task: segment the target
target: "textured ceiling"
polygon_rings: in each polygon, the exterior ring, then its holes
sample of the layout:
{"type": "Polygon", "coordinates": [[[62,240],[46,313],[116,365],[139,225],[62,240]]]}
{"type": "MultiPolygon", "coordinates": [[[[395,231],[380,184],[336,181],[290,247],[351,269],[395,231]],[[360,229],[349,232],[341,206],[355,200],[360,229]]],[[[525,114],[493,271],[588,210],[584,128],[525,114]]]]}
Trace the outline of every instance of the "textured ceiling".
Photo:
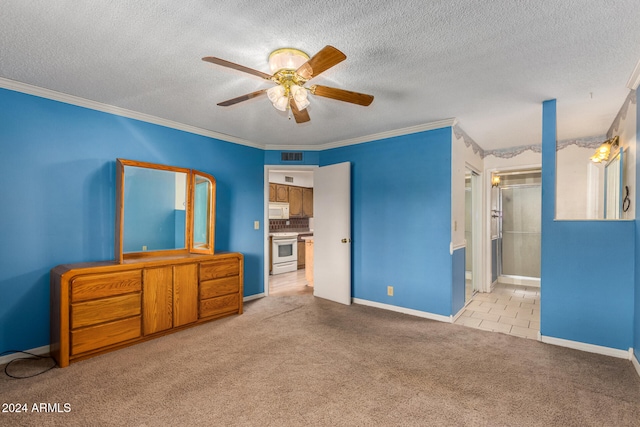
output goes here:
{"type": "Polygon", "coordinates": [[[228,135],[269,147],[322,145],[456,117],[461,127],[485,150],[541,143],[541,102],[552,97],[558,99],[558,138],[565,139],[605,134],[628,94],[627,81],[640,56],[640,8],[637,1],[541,0],[499,1],[456,0],[391,2],[387,0],[336,1],[332,0],[265,1],[143,0],[77,1],[67,0],[3,0],[0,15],[0,77],[228,135]],[[296,47],[312,55],[329,43],[346,53],[347,59],[310,82],[375,95],[373,105],[364,107],[311,96],[311,122],[299,125],[272,107],[265,96],[229,107],[218,107],[215,103],[271,86],[255,76],[200,61],[203,56],[215,56],[269,73],[267,55],[279,47],[296,47]]]}

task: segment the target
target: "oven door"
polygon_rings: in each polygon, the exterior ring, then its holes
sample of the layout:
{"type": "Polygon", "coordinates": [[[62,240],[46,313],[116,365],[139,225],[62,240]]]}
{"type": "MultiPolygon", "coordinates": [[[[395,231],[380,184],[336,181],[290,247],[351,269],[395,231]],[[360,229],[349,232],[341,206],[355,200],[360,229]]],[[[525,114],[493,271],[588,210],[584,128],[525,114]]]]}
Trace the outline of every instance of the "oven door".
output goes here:
{"type": "Polygon", "coordinates": [[[273,261],[274,267],[276,264],[288,262],[297,261],[297,238],[293,237],[295,238],[273,239],[272,251],[273,261]]]}

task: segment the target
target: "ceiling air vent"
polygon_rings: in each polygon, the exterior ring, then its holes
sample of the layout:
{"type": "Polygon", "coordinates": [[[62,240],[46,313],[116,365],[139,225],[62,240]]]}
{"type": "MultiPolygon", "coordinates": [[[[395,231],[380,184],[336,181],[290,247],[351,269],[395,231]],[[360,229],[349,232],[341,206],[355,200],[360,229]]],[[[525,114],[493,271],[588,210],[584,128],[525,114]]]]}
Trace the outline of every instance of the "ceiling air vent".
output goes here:
{"type": "Polygon", "coordinates": [[[283,177],[285,178],[285,182],[292,183],[293,183],[294,180],[293,177],[287,176],[283,177]]]}
{"type": "Polygon", "coordinates": [[[301,152],[282,152],[281,155],[281,160],[287,162],[298,161],[302,161],[303,159],[303,153],[301,152]]]}

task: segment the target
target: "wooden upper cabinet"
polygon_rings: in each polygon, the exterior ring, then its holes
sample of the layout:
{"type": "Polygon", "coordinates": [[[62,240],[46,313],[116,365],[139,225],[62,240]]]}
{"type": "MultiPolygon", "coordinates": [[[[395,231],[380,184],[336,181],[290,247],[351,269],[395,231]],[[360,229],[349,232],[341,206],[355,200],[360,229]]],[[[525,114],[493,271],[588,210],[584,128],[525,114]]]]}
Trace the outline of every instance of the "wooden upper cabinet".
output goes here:
{"type": "Polygon", "coordinates": [[[313,188],[302,188],[302,217],[313,217],[313,188]]]}
{"type": "Polygon", "coordinates": [[[276,202],[276,184],[274,183],[270,183],[269,186],[269,202],[276,202]]]}
{"type": "Polygon", "coordinates": [[[276,202],[289,202],[289,186],[285,185],[276,184],[276,202]]]}
{"type": "Polygon", "coordinates": [[[289,189],[289,213],[291,217],[303,217],[303,191],[302,187],[295,187],[291,186],[289,189]]]}

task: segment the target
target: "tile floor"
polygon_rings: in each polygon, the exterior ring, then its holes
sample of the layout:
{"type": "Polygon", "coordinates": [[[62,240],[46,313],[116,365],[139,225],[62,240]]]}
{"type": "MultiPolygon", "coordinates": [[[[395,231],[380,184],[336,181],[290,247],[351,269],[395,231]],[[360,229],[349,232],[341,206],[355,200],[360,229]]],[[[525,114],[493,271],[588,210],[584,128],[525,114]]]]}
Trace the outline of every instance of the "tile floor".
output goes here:
{"type": "Polygon", "coordinates": [[[491,293],[476,293],[461,315],[455,322],[456,324],[533,339],[537,339],[540,328],[540,288],[536,287],[497,283],[491,293]]]}
{"type": "Polygon", "coordinates": [[[269,295],[299,295],[313,292],[313,288],[307,285],[305,277],[305,269],[269,276],[269,295]]]}

